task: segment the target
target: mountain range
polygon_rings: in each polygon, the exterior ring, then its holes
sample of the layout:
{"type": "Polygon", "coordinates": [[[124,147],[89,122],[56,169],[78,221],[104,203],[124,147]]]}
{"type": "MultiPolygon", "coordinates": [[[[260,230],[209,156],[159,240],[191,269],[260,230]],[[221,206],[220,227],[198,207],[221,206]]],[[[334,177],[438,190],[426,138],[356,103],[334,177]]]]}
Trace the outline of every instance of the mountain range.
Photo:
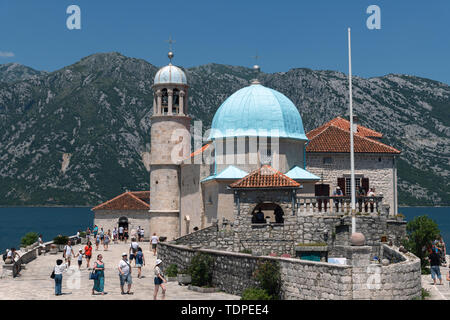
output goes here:
{"type": "MultiPolygon", "coordinates": [[[[52,72],[38,71],[16,63],[0,65],[0,205],[95,205],[128,190],[147,190],[149,186],[149,173],[150,129],[153,97],[151,88],[157,67],[144,60],[128,57],[115,52],[93,54],[71,65],[52,72]]],[[[353,102],[360,124],[383,133],[384,137],[382,141],[402,151],[398,164],[399,203],[403,205],[420,206],[450,205],[449,171],[450,167],[450,86],[444,83],[410,75],[391,74],[367,79],[353,77],[353,102]]],[[[285,72],[269,73],[259,72],[258,79],[262,84],[281,92],[291,99],[298,108],[303,120],[306,132],[338,116],[345,116],[348,112],[348,78],[341,72],[296,68],[285,72]]],[[[204,128],[209,127],[216,110],[225,99],[237,90],[247,85],[255,76],[254,69],[216,63],[185,69],[190,87],[189,96],[189,113],[193,120],[202,120],[204,128]]]]}

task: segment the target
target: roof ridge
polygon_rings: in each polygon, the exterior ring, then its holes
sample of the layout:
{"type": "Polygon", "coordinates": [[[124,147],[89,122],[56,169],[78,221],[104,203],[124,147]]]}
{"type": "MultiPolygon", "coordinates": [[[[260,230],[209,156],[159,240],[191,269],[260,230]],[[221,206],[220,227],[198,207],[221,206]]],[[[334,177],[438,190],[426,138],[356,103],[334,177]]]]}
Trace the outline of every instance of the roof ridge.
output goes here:
{"type": "Polygon", "coordinates": [[[106,206],[114,201],[123,197],[127,195],[131,196],[132,199],[136,200],[141,204],[146,206],[147,208],[149,205],[149,204],[140,199],[129,191],[127,191],[109,200],[98,205],[91,209],[91,211],[94,211],[106,206]]]}
{"type": "Polygon", "coordinates": [[[140,199],[131,192],[128,192],[132,197],[146,206],[150,205],[144,201],[140,199]]]}
{"type": "MultiPolygon", "coordinates": [[[[397,153],[401,153],[401,151],[391,146],[385,144],[377,140],[369,138],[369,137],[361,135],[354,135],[354,137],[359,138],[366,141],[388,148],[397,153]]],[[[325,132],[332,127],[337,129],[345,133],[350,135],[350,131],[348,131],[338,126],[332,125],[329,126],[323,130],[313,138],[309,139],[311,140],[316,138],[323,134],[325,132]]]]}
{"type": "Polygon", "coordinates": [[[93,211],[97,209],[102,206],[106,205],[113,201],[118,199],[123,196],[127,193],[129,193],[129,191],[122,193],[115,197],[100,204],[91,209],[93,211]]]}

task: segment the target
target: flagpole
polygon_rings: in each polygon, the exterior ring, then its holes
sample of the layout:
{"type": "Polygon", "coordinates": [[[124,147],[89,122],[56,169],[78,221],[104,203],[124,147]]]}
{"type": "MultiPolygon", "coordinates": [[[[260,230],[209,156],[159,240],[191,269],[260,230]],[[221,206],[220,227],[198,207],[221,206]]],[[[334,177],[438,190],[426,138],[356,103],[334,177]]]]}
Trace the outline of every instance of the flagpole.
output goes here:
{"type": "Polygon", "coordinates": [[[351,178],[351,197],[352,219],[352,233],[356,233],[356,220],[355,216],[356,206],[355,184],[354,163],[354,152],[353,119],[352,94],[352,79],[351,56],[351,30],[352,29],[348,28],[348,43],[349,65],[349,103],[350,125],[350,156],[351,178]]]}

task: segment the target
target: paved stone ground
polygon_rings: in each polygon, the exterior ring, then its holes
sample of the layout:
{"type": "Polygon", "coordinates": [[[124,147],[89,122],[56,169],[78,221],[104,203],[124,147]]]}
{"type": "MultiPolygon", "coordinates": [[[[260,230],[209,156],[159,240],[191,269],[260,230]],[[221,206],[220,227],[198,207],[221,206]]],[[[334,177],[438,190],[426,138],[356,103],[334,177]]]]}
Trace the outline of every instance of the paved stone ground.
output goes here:
{"type": "MultiPolygon", "coordinates": [[[[449,267],[440,267],[440,268],[442,279],[443,285],[439,285],[439,279],[436,280],[437,285],[434,285],[432,280],[431,275],[422,275],[422,288],[426,289],[430,293],[430,297],[426,300],[450,300],[450,282],[445,279],[449,271],[449,267]]],[[[447,266],[448,266],[450,261],[450,257],[448,254],[446,257],[447,262],[447,266]]]]}
{"type": "MultiPolygon", "coordinates": [[[[129,244],[111,244],[108,251],[104,251],[101,245],[99,251],[93,250],[93,258],[102,253],[105,264],[105,295],[91,295],[93,280],[89,280],[89,271],[86,267],[86,261],[83,259],[83,265],[79,274],[74,273],[70,270],[63,274],[63,285],[62,289],[63,295],[59,296],[54,296],[54,280],[50,279],[50,275],[57,259],[62,259],[62,253],[42,255],[25,266],[27,268],[21,271],[21,275],[15,278],[0,278],[0,299],[12,299],[27,300],[31,299],[54,300],[112,300],[117,299],[124,300],[137,299],[148,300],[153,298],[154,285],[153,281],[154,277],[153,270],[156,258],[149,250],[149,243],[145,242],[141,244],[146,262],[142,272],[143,278],[137,279],[137,268],[133,267],[132,272],[133,285],[131,291],[134,295],[121,295],[118,272],[118,265],[122,252],[128,252],[129,244]],[[77,279],[80,280],[77,286],[77,279]]],[[[204,294],[188,290],[187,287],[181,286],[176,282],[167,282],[166,286],[167,290],[165,300],[237,300],[241,297],[220,292],[204,294]]],[[[71,264],[78,269],[77,263],[74,259],[71,264]]],[[[80,245],[74,246],[74,252],[77,253],[80,245]]],[[[158,299],[162,298],[160,289],[158,299]]],[[[93,262],[91,259],[91,267],[93,262]]]]}

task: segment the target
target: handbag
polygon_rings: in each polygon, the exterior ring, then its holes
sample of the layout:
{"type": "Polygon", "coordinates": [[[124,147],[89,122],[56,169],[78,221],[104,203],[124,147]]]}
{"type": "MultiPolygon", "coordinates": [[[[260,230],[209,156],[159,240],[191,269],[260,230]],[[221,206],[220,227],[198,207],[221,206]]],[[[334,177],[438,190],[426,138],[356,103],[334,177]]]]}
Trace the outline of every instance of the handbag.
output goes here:
{"type": "Polygon", "coordinates": [[[53,270],[52,274],[50,276],[51,279],[55,279],[55,271],[53,270]]]}
{"type": "Polygon", "coordinates": [[[90,273],[89,279],[92,280],[97,280],[98,278],[98,274],[94,271],[90,273]]]}

